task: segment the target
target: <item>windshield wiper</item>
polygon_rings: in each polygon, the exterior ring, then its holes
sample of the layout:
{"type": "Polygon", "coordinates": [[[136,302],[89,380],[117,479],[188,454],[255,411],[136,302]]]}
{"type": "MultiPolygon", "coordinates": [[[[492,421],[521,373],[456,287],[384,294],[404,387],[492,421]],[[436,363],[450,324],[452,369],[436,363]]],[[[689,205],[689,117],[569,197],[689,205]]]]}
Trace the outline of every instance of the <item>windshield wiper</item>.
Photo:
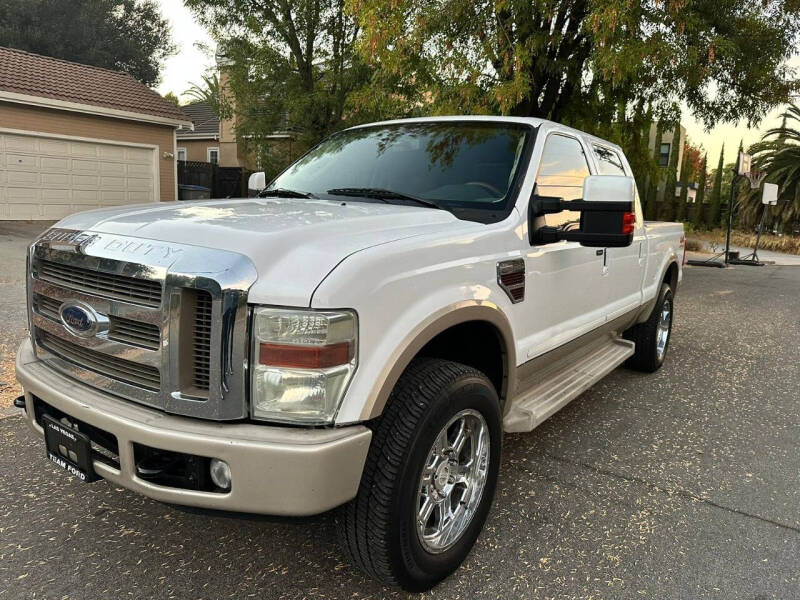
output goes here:
{"type": "Polygon", "coordinates": [[[333,195],[374,198],[387,202],[390,200],[397,200],[412,201],[424,206],[431,208],[443,210],[443,208],[434,201],[382,188],[336,188],[327,190],[327,193],[333,195]]]}
{"type": "Polygon", "coordinates": [[[298,191],[285,188],[276,188],[272,189],[264,189],[259,193],[259,197],[267,197],[272,196],[282,198],[317,198],[313,194],[306,192],[298,191]]]}

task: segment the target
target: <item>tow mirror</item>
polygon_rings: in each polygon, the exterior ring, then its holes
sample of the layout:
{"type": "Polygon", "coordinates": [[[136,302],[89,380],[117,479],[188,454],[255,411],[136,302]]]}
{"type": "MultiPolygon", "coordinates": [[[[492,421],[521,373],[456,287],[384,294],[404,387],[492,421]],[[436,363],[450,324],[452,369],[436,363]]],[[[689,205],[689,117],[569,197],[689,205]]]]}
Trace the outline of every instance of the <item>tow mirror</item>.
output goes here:
{"type": "Polygon", "coordinates": [[[582,200],[565,201],[563,198],[534,195],[529,204],[529,236],[532,244],[550,243],[563,240],[579,242],[582,246],[595,247],[625,247],[632,243],[635,224],[634,204],[635,200],[635,181],[632,177],[609,175],[596,175],[585,178],[582,200]],[[545,226],[534,230],[535,217],[561,212],[567,210],[581,212],[579,229],[566,230],[556,227],[545,226]]]}
{"type": "Polygon", "coordinates": [[[264,172],[254,172],[249,176],[248,183],[248,190],[250,196],[255,195],[266,187],[266,176],[264,172]]]}

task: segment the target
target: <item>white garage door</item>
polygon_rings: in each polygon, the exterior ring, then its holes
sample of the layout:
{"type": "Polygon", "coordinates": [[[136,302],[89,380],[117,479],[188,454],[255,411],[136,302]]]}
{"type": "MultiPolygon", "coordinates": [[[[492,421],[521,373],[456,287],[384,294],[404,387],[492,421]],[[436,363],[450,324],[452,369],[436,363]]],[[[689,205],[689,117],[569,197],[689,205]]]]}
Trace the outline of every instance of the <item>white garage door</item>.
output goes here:
{"type": "Polygon", "coordinates": [[[156,148],[102,143],[56,137],[0,132],[0,220],[55,220],[75,212],[106,206],[155,201],[158,178],[156,148]]]}

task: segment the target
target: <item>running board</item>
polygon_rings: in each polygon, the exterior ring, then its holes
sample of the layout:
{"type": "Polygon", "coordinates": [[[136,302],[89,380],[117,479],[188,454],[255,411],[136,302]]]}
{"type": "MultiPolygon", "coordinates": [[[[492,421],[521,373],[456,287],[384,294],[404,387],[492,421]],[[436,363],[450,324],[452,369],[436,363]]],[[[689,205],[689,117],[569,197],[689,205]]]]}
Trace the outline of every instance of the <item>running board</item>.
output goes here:
{"type": "Polygon", "coordinates": [[[541,381],[513,401],[504,419],[503,425],[506,432],[526,432],[532,430],[572,400],[604,377],[634,354],[635,345],[632,341],[614,337],[595,347],[571,354],[559,361],[558,368],[540,373],[541,381]]]}

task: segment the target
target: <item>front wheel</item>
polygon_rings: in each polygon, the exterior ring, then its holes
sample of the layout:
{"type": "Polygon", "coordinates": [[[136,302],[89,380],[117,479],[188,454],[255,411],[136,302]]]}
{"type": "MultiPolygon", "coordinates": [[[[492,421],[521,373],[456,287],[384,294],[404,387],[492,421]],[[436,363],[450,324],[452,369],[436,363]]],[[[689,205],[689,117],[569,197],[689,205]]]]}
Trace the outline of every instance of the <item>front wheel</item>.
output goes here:
{"type": "Polygon", "coordinates": [[[453,572],[467,556],[483,527],[494,495],[500,461],[502,429],[499,403],[496,391],[485,375],[470,367],[441,359],[416,359],[406,370],[393,391],[384,414],[377,423],[357,497],[340,511],[338,523],[341,540],[352,561],[366,573],[392,585],[398,585],[408,591],[417,592],[429,589],[453,572]]]}
{"type": "Polygon", "coordinates": [[[647,372],[654,372],[662,366],[668,347],[671,333],[674,311],[674,296],[670,284],[663,283],[658,295],[656,303],[647,321],[639,324],[625,332],[624,337],[635,342],[635,353],[627,360],[626,365],[634,369],[647,372]]]}

